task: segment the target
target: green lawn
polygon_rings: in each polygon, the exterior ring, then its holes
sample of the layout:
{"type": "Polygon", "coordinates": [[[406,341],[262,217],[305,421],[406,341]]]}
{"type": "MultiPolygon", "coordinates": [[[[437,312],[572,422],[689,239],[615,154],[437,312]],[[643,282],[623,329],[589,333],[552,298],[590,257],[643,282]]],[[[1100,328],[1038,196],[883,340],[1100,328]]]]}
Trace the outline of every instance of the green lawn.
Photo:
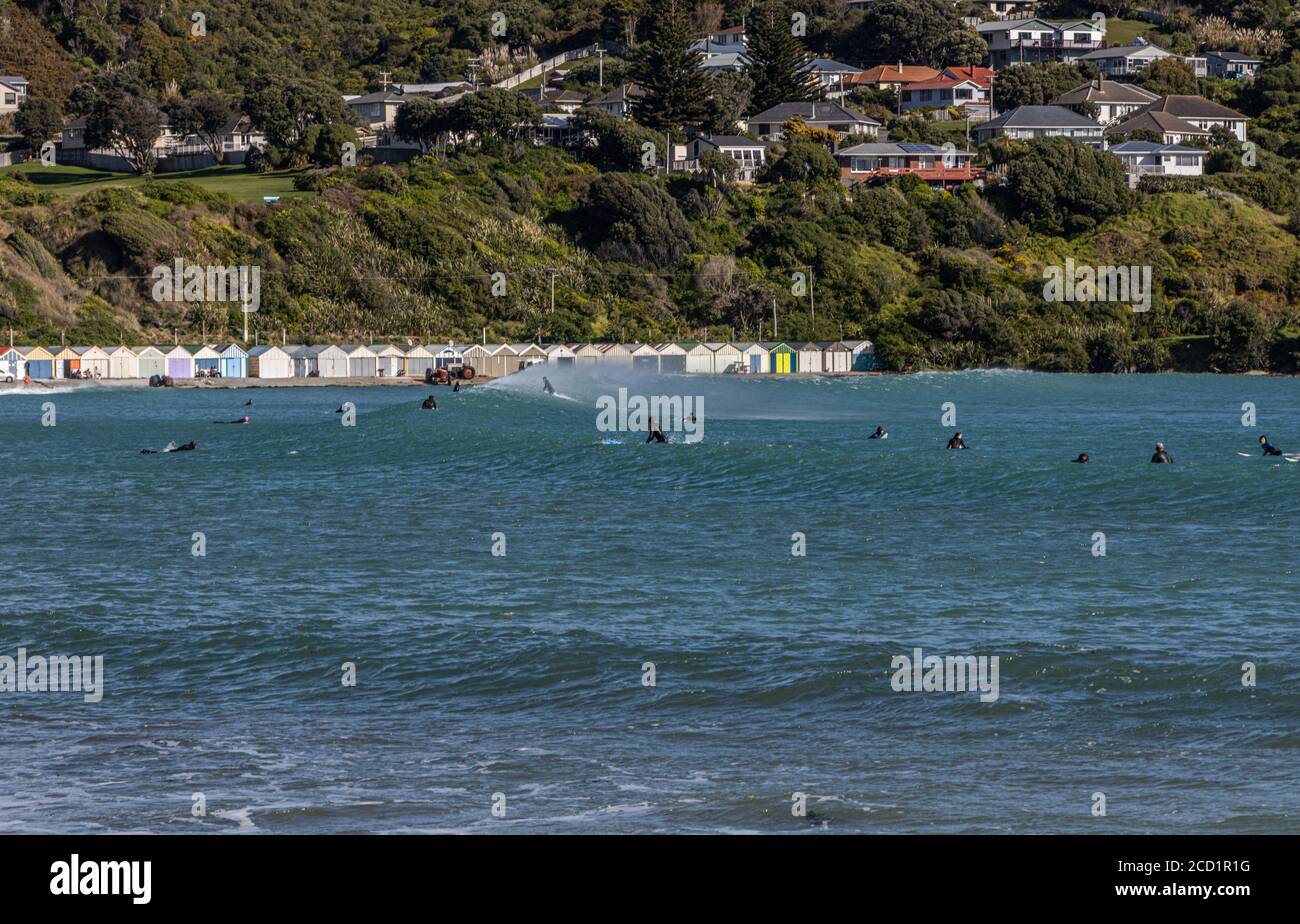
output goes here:
{"type": "MultiPolygon", "coordinates": [[[[237,200],[260,200],[265,196],[295,197],[313,195],[313,193],[295,190],[292,185],[298,171],[284,171],[258,174],[247,171],[242,166],[232,165],[193,171],[155,174],[155,178],[161,180],[189,180],[212,191],[228,193],[237,200]]],[[[10,167],[0,168],[0,176],[18,173],[26,174],[34,185],[61,193],[81,194],[108,187],[138,186],[147,178],[134,174],[105,172],[72,166],[45,167],[34,161],[10,167]]]]}
{"type": "Polygon", "coordinates": [[[1112,18],[1107,20],[1107,27],[1105,41],[1108,46],[1124,46],[1132,44],[1135,38],[1139,36],[1145,36],[1150,42],[1150,34],[1157,30],[1154,24],[1134,19],[1124,19],[1112,18]]]}

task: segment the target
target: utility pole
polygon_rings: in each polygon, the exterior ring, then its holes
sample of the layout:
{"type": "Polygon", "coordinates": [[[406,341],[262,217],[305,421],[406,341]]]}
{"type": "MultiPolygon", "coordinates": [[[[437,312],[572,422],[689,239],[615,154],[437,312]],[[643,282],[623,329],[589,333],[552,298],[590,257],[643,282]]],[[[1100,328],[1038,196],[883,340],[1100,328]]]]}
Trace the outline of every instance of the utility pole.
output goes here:
{"type": "Polygon", "coordinates": [[[391,72],[387,71],[380,71],[381,85],[381,90],[386,91],[390,85],[391,79],[391,72]]]}
{"type": "Polygon", "coordinates": [[[605,52],[605,48],[601,47],[597,49],[598,61],[598,82],[599,88],[603,90],[603,56],[605,52]]]}
{"type": "Polygon", "coordinates": [[[550,313],[553,314],[555,305],[555,291],[554,287],[555,279],[558,273],[554,271],[550,271],[550,313]]]}
{"type": "Polygon", "coordinates": [[[809,278],[809,292],[811,312],[811,319],[815,327],[815,306],[814,285],[813,280],[814,276],[812,266],[807,267],[809,278]]]}
{"type": "Polygon", "coordinates": [[[776,298],[774,295],[772,302],[773,308],[773,341],[778,340],[777,309],[776,298]]]}

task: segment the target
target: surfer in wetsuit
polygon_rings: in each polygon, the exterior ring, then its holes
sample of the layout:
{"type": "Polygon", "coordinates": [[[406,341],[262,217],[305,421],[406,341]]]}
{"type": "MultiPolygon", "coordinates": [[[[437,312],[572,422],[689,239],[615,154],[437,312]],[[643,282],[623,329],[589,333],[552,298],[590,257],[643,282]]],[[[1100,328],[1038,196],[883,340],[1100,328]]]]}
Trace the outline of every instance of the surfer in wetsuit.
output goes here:
{"type": "Polygon", "coordinates": [[[251,398],[247,401],[246,400],[245,406],[253,406],[254,402],[251,398]]]}
{"type": "Polygon", "coordinates": [[[1284,454],[1269,441],[1266,435],[1260,435],[1259,440],[1264,456],[1280,456],[1284,454]]]}
{"type": "Polygon", "coordinates": [[[657,426],[654,418],[651,418],[649,432],[646,443],[654,442],[661,443],[667,443],[667,438],[657,426]]]}
{"type": "Polygon", "coordinates": [[[225,421],[212,421],[216,424],[247,424],[251,421],[247,415],[237,420],[225,421]]]}
{"type": "Polygon", "coordinates": [[[956,449],[964,450],[970,448],[965,444],[961,430],[957,432],[950,439],[947,444],[947,449],[951,450],[956,449]]]}
{"type": "Polygon", "coordinates": [[[1078,463],[1085,464],[1089,463],[1090,459],[1088,453],[1082,453],[1072,462],[1078,463]]]}
{"type": "Polygon", "coordinates": [[[869,436],[869,439],[882,439],[887,438],[888,434],[886,430],[881,426],[877,426],[876,430],[869,436]]]}
{"type": "Polygon", "coordinates": [[[1173,460],[1171,456],[1166,451],[1163,443],[1158,442],[1155,448],[1155,452],[1150,460],[1151,463],[1164,464],[1171,464],[1173,460]]]}
{"type": "Polygon", "coordinates": [[[189,451],[197,449],[197,443],[193,441],[170,449],[159,450],[142,449],[140,454],[163,454],[171,452],[185,451],[189,451]]]}
{"type": "Polygon", "coordinates": [[[422,402],[421,409],[428,409],[437,410],[436,398],[432,395],[430,395],[422,402]]]}
{"type": "Polygon", "coordinates": [[[543,392],[548,395],[555,395],[555,390],[547,377],[543,376],[543,392]]]}
{"type": "Polygon", "coordinates": [[[453,389],[453,393],[459,392],[460,388],[460,381],[458,380],[454,382],[453,389]]]}

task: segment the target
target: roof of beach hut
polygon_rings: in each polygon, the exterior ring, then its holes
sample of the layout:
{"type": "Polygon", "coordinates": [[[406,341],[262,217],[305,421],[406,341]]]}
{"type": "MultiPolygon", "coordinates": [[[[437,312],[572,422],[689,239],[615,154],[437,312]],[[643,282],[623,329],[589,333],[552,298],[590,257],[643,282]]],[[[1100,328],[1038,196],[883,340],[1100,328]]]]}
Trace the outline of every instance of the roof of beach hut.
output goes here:
{"type": "Polygon", "coordinates": [[[55,355],[51,350],[41,346],[19,346],[14,348],[30,360],[33,356],[40,358],[52,359],[55,355]]]}
{"type": "Polygon", "coordinates": [[[272,344],[256,346],[248,350],[248,356],[253,357],[259,357],[274,350],[287,355],[291,355],[287,350],[272,344]]]}
{"type": "Polygon", "coordinates": [[[638,343],[630,343],[620,344],[622,347],[634,356],[657,356],[658,352],[651,344],[636,342],[638,343]]]}
{"type": "Polygon", "coordinates": [[[219,348],[219,354],[224,357],[228,354],[232,356],[248,355],[242,346],[232,341],[219,348]]]}
{"type": "Polygon", "coordinates": [[[695,345],[695,341],[686,341],[682,342],[664,341],[655,345],[655,350],[661,355],[684,355],[689,349],[695,345]]]}

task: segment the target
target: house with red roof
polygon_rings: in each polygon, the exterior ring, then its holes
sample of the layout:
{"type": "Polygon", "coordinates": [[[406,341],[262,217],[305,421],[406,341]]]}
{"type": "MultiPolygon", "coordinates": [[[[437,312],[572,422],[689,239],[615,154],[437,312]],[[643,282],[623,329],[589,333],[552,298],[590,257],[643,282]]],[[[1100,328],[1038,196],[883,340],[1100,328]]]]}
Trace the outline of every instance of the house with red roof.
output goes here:
{"type": "Polygon", "coordinates": [[[851,76],[846,83],[852,86],[869,86],[877,90],[892,89],[920,81],[931,80],[940,76],[940,72],[932,68],[921,65],[905,65],[900,62],[896,65],[891,64],[872,67],[851,76]]]}

